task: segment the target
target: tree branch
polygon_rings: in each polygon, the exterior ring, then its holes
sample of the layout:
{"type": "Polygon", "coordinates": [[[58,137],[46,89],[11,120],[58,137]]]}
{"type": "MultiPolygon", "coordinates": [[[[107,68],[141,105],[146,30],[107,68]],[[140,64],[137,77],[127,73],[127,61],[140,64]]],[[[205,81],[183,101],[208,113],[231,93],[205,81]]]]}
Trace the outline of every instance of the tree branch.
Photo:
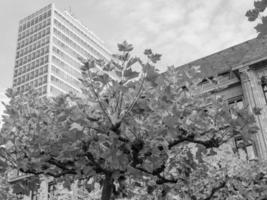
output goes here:
{"type": "Polygon", "coordinates": [[[62,170],[72,170],[67,167],[69,165],[70,167],[70,165],[74,166],[74,162],[69,161],[67,162],[61,162],[51,157],[48,161],[47,159],[47,163],[51,164],[61,169],[62,170]]]}
{"type": "Polygon", "coordinates": [[[105,174],[105,173],[109,173],[107,172],[109,171],[100,166],[100,164],[96,162],[96,161],[93,156],[90,152],[88,152],[85,154],[87,158],[92,164],[93,166],[94,164],[94,170],[98,173],[100,172],[101,174],[101,172],[105,174]]]}
{"type": "Polygon", "coordinates": [[[202,145],[208,149],[209,148],[218,148],[221,144],[220,140],[215,138],[211,138],[210,140],[202,141],[203,140],[198,140],[193,137],[192,138],[188,137],[189,138],[182,138],[174,141],[170,143],[169,142],[168,148],[170,149],[175,146],[184,142],[186,142],[198,144],[202,145]]]}
{"type": "Polygon", "coordinates": [[[158,178],[157,183],[158,184],[160,185],[166,183],[173,183],[173,184],[177,183],[178,179],[177,180],[173,179],[168,179],[160,175],[160,173],[154,172],[156,171],[150,172],[149,171],[145,169],[140,167],[132,166],[133,167],[136,169],[141,171],[145,173],[150,175],[155,176],[158,178]]]}
{"type": "Polygon", "coordinates": [[[90,83],[89,86],[91,89],[91,90],[94,94],[97,99],[98,103],[104,114],[108,120],[111,124],[112,126],[113,124],[113,123],[111,119],[106,110],[107,110],[101,101],[99,96],[95,90],[94,89],[92,85],[90,83]]]}
{"type": "Polygon", "coordinates": [[[0,151],[0,158],[1,158],[5,160],[7,160],[5,161],[13,166],[11,167],[16,167],[14,168],[18,167],[16,165],[16,160],[5,150],[1,151],[3,152],[0,151]],[[8,154],[6,155],[4,155],[4,154],[5,151],[5,154],[8,154]]]}
{"type": "Polygon", "coordinates": [[[127,110],[123,115],[121,118],[121,121],[130,111],[131,113],[131,111],[135,105],[140,96],[142,92],[144,82],[145,78],[145,75],[143,75],[142,81],[136,96],[135,97],[131,104],[127,110]]]}
{"type": "Polygon", "coordinates": [[[227,176],[224,181],[220,182],[221,183],[217,186],[213,188],[212,187],[211,193],[207,196],[209,197],[207,197],[203,200],[211,200],[215,194],[217,192],[221,189],[225,187],[228,179],[227,176]]]}
{"type": "MultiPolygon", "coordinates": [[[[122,106],[124,95],[122,91],[119,92],[118,107],[117,114],[118,120],[121,113],[122,106]]],[[[126,60],[124,60],[122,64],[121,80],[121,83],[119,84],[123,85],[124,83],[124,77],[125,79],[124,75],[126,68],[126,60]]]]}
{"type": "Polygon", "coordinates": [[[44,172],[38,171],[37,170],[32,168],[30,169],[24,170],[26,169],[20,168],[19,167],[19,171],[20,171],[27,174],[32,174],[38,176],[43,174],[44,175],[53,176],[51,177],[58,178],[68,174],[72,174],[75,175],[76,173],[75,171],[69,170],[63,171],[59,173],[55,174],[57,173],[48,172],[44,172]]]}
{"type": "MultiPolygon", "coordinates": [[[[205,146],[207,148],[217,148],[224,143],[228,141],[229,140],[225,140],[218,138],[212,137],[208,140],[199,140],[194,137],[196,136],[192,134],[188,134],[188,131],[182,128],[179,128],[180,131],[182,131],[182,135],[186,135],[185,136],[181,136],[177,139],[169,143],[168,148],[170,149],[175,146],[184,142],[186,142],[198,144],[205,146]]],[[[222,127],[221,127],[217,130],[215,130],[216,132],[228,129],[231,126],[227,125],[222,127]]],[[[208,131],[201,133],[201,135],[204,135],[210,132],[212,130],[208,130],[208,131]]],[[[213,129],[212,131],[214,131],[213,129]]]]}

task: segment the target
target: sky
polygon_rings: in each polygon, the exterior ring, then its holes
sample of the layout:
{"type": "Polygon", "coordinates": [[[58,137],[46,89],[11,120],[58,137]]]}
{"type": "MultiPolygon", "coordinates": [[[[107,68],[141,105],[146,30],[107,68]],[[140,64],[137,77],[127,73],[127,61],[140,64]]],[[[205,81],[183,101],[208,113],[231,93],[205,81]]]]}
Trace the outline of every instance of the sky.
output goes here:
{"type": "MultiPolygon", "coordinates": [[[[248,22],[244,12],[253,7],[253,0],[130,0],[55,0],[54,3],[59,10],[71,10],[74,16],[78,19],[105,42],[106,47],[115,53],[117,48],[117,43],[126,40],[134,45],[136,54],[141,55],[144,49],[149,48],[163,55],[159,67],[162,70],[171,65],[178,66],[245,41],[256,36],[254,28],[255,24],[248,22]]],[[[45,6],[52,2],[47,0],[0,0],[0,64],[0,95],[6,88],[11,86],[14,64],[18,25],[19,20],[45,6]]]]}

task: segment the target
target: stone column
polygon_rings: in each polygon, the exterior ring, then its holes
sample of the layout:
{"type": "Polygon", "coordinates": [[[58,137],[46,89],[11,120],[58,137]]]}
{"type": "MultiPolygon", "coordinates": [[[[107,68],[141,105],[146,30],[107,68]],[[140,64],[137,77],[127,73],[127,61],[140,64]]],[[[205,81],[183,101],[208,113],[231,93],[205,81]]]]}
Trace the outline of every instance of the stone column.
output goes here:
{"type": "Polygon", "coordinates": [[[40,176],[41,181],[40,188],[38,192],[39,193],[39,197],[38,200],[48,200],[48,178],[44,176],[42,176],[41,178],[40,176]]]}
{"type": "Polygon", "coordinates": [[[78,200],[78,192],[79,188],[78,185],[78,181],[75,181],[71,186],[72,196],[71,200],[78,200]]]}
{"type": "Polygon", "coordinates": [[[259,129],[258,133],[254,136],[257,153],[259,158],[262,159],[266,160],[267,158],[267,123],[266,119],[267,115],[266,108],[266,103],[260,81],[256,75],[255,71],[246,66],[247,67],[244,67],[239,70],[240,74],[243,93],[244,99],[244,104],[245,108],[247,106],[252,113],[254,107],[261,108],[262,108],[262,114],[260,115],[255,115],[256,121],[259,128],[259,129]]]}

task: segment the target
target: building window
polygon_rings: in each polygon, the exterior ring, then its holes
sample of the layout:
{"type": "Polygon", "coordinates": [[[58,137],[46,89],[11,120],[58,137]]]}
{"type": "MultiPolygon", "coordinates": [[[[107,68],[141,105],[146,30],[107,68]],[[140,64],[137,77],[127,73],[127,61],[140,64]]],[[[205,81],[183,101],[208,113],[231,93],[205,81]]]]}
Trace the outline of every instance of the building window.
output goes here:
{"type": "Polygon", "coordinates": [[[24,195],[21,193],[17,194],[16,193],[16,198],[19,200],[23,200],[24,199],[24,195]]]}
{"type": "Polygon", "coordinates": [[[237,152],[240,158],[244,160],[253,160],[257,159],[257,155],[256,157],[254,146],[252,142],[246,142],[240,137],[242,136],[237,136],[239,137],[235,137],[234,140],[235,146],[237,150],[237,152]]]}
{"type": "Polygon", "coordinates": [[[261,79],[261,83],[264,95],[266,103],[267,103],[267,76],[262,76],[261,79]]]}
{"type": "Polygon", "coordinates": [[[48,185],[48,200],[52,200],[55,195],[56,190],[56,186],[55,182],[51,181],[53,182],[49,182],[48,185]]]}
{"type": "Polygon", "coordinates": [[[32,191],[31,196],[31,200],[38,200],[38,192],[36,191],[32,191]]]}
{"type": "Polygon", "coordinates": [[[233,99],[228,99],[228,104],[230,108],[230,112],[232,113],[232,108],[239,109],[245,108],[244,107],[243,100],[242,96],[238,96],[240,97],[231,98],[233,99]]]}

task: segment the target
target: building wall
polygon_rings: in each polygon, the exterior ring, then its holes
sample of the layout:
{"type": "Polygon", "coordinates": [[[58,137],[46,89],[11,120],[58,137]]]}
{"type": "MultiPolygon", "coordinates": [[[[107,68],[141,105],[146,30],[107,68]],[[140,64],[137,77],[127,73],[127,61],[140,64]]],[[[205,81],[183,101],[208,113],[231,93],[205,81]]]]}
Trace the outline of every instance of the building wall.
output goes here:
{"type": "Polygon", "coordinates": [[[48,74],[48,66],[49,48],[50,38],[51,12],[51,5],[45,7],[31,15],[21,20],[20,19],[18,33],[16,54],[14,71],[13,78],[13,88],[17,89],[20,92],[24,92],[31,86],[36,88],[40,95],[45,95],[47,86],[48,74]]]}
{"type": "Polygon", "coordinates": [[[94,59],[99,59],[110,60],[111,54],[104,46],[101,40],[90,31],[68,12],[62,12],[57,9],[52,4],[51,32],[50,55],[51,62],[49,68],[49,81],[48,96],[54,96],[60,93],[72,92],[77,94],[81,92],[80,89],[81,84],[79,80],[80,76],[80,67],[83,65],[81,60],[94,59]]]}
{"type": "Polygon", "coordinates": [[[267,71],[267,67],[263,66],[258,66],[257,68],[253,68],[249,66],[246,66],[239,69],[241,80],[245,105],[249,108],[252,113],[254,108],[260,108],[261,110],[261,114],[259,115],[255,115],[255,116],[259,129],[258,133],[254,136],[255,146],[256,153],[259,159],[267,160],[267,114],[266,101],[261,83],[261,77],[265,75],[267,71]]]}

